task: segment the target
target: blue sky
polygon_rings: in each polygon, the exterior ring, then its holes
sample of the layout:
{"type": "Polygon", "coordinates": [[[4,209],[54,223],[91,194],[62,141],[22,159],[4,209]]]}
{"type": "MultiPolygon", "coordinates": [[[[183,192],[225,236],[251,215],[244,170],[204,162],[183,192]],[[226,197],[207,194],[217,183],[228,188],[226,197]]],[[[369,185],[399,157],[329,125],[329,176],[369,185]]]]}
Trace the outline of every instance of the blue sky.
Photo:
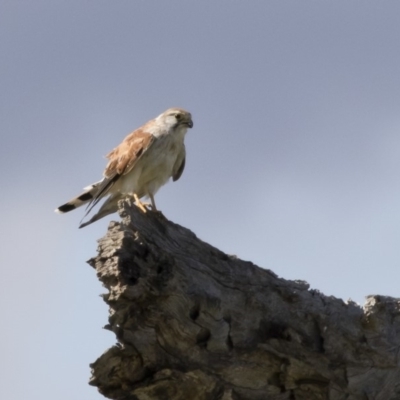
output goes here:
{"type": "Polygon", "coordinates": [[[100,329],[107,323],[108,309],[99,296],[104,290],[86,261],[96,254],[97,240],[104,235],[112,216],[82,230],[77,229],[84,210],[61,216],[53,213],[53,209],[80,192],[81,188],[101,178],[107,152],[117,145],[129,132],[173,105],[185,108],[192,113],[195,126],[187,135],[187,166],[181,179],[162,188],[157,195],[157,205],[169,219],[192,230],[202,239],[228,253],[270,269],[283,278],[305,280],[325,294],[363,303],[367,294],[399,296],[400,226],[400,23],[400,3],[396,1],[252,1],[189,2],[185,1],[3,1],[0,8],[0,129],[2,140],[0,163],[3,185],[1,214],[2,226],[2,289],[0,295],[3,318],[0,347],[1,398],[38,400],[82,398],[92,400],[103,398],[87,384],[90,374],[88,365],[116,340],[112,333],[100,329]]]}

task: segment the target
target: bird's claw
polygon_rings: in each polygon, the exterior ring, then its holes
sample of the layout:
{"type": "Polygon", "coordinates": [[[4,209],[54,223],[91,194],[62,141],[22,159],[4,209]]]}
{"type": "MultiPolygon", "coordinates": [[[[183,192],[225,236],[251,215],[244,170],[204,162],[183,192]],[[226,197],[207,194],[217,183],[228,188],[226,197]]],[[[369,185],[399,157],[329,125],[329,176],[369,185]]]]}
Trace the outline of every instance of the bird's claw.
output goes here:
{"type": "Polygon", "coordinates": [[[144,213],[147,213],[150,209],[151,204],[147,203],[141,202],[139,198],[135,193],[133,196],[135,201],[135,205],[144,213]]]}

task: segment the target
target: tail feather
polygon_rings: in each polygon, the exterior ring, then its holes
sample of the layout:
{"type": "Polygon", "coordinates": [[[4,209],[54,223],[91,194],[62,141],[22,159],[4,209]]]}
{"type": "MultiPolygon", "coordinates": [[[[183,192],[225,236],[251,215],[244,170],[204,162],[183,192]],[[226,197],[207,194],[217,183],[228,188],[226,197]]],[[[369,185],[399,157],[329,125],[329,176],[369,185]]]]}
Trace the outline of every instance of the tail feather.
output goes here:
{"type": "MultiPolygon", "coordinates": [[[[73,210],[87,203],[86,212],[79,227],[80,229],[104,217],[105,216],[118,211],[118,201],[122,199],[123,195],[119,192],[111,194],[102,205],[97,213],[86,222],[82,222],[98,202],[107,195],[113,185],[118,178],[117,175],[110,178],[105,178],[102,180],[84,188],[84,192],[56,209],[55,212],[60,213],[65,213],[73,210]]],[[[146,194],[138,192],[137,194],[140,199],[146,194]]]]}
{"type": "Polygon", "coordinates": [[[104,203],[96,214],[88,221],[80,224],[79,228],[82,228],[104,217],[105,216],[115,212],[118,210],[118,202],[121,198],[120,194],[116,195],[114,194],[109,197],[104,203]]]}
{"type": "Polygon", "coordinates": [[[73,210],[89,202],[91,202],[96,195],[97,194],[99,185],[102,182],[97,182],[85,188],[83,193],[67,202],[56,209],[55,212],[60,213],[65,213],[73,210]]]}
{"type": "MultiPolygon", "coordinates": [[[[98,182],[95,188],[95,191],[86,208],[86,212],[82,220],[84,219],[104,196],[106,196],[109,191],[114,184],[117,179],[118,179],[119,175],[115,174],[117,175],[111,176],[113,177],[107,178],[105,177],[102,181],[98,182]]],[[[94,216],[90,221],[90,223],[95,221],[94,216]]],[[[80,227],[80,228],[83,227],[82,223],[80,227]]]]}

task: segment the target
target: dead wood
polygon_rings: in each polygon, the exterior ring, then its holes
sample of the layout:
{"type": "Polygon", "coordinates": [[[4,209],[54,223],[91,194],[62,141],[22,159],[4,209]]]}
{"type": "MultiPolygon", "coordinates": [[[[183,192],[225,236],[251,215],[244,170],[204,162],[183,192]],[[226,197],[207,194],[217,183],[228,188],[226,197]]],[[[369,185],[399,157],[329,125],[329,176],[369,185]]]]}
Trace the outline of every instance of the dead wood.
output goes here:
{"type": "Polygon", "coordinates": [[[289,281],[279,278],[272,272],[226,254],[197,238],[195,234],[155,213],[142,214],[128,199],[120,203],[121,223],[112,222],[105,237],[99,241],[98,256],[88,262],[96,269],[97,275],[108,291],[103,297],[111,309],[107,328],[115,333],[118,343],[92,364],[92,376],[90,384],[96,386],[103,395],[116,400],[209,400],[253,400],[400,400],[400,372],[398,354],[400,335],[399,299],[371,295],[363,308],[351,302],[346,303],[339,299],[325,296],[302,281],[289,281]]]}

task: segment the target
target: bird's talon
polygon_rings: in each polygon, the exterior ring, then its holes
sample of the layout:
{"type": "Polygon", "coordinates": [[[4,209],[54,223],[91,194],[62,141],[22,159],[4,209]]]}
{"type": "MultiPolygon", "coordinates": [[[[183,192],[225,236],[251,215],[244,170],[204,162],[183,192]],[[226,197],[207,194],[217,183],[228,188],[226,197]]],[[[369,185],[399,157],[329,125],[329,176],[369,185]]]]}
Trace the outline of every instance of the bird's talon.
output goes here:
{"type": "Polygon", "coordinates": [[[135,205],[144,213],[147,213],[148,209],[146,207],[143,203],[140,202],[135,205]]]}
{"type": "Polygon", "coordinates": [[[135,204],[143,213],[147,213],[149,211],[148,206],[150,206],[150,204],[148,203],[144,203],[140,201],[139,197],[135,194],[133,194],[134,200],[135,200],[135,204]]]}

